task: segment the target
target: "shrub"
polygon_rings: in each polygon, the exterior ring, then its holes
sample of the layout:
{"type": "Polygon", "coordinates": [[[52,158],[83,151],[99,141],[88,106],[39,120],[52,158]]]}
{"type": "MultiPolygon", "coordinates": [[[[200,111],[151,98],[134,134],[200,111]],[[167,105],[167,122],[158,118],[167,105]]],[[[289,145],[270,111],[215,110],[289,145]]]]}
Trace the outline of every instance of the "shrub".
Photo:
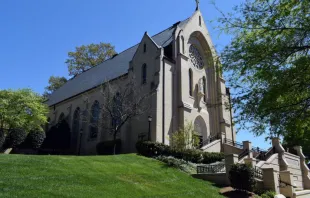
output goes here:
{"type": "Polygon", "coordinates": [[[24,142],[19,146],[17,147],[21,148],[34,149],[39,149],[43,143],[46,137],[45,132],[37,131],[31,131],[27,136],[24,142]]]}
{"type": "Polygon", "coordinates": [[[276,194],[274,191],[266,191],[268,192],[265,192],[259,196],[261,196],[261,198],[274,198],[276,194]]]}
{"type": "Polygon", "coordinates": [[[201,163],[206,164],[208,164],[223,160],[225,157],[224,153],[217,153],[213,152],[207,153],[209,152],[203,152],[203,154],[201,155],[203,155],[201,163]]]}
{"type": "Polygon", "coordinates": [[[46,135],[46,138],[42,146],[42,148],[46,149],[50,149],[54,150],[63,151],[70,148],[71,138],[71,134],[69,124],[64,120],[49,129],[46,135]]]}
{"type": "Polygon", "coordinates": [[[2,145],[3,146],[5,140],[5,136],[4,131],[0,130],[0,153],[2,149],[2,145]]]}
{"type": "Polygon", "coordinates": [[[178,159],[171,156],[159,156],[154,159],[156,159],[165,163],[169,166],[177,168],[187,173],[192,174],[196,173],[196,165],[191,163],[189,163],[181,159],[178,159]]]}
{"type": "Polygon", "coordinates": [[[115,154],[119,154],[121,151],[121,141],[122,140],[118,139],[114,142],[113,140],[111,141],[106,141],[98,143],[96,147],[97,153],[99,155],[110,155],[114,154],[114,146],[116,143],[116,150],[115,154]]]}
{"type": "Polygon", "coordinates": [[[169,155],[170,151],[170,150],[169,146],[166,145],[161,143],[146,141],[138,141],[136,145],[137,152],[142,155],[148,157],[153,157],[161,155],[169,155]]]}
{"type": "Polygon", "coordinates": [[[167,156],[173,156],[173,157],[178,159],[182,159],[189,162],[198,163],[203,163],[208,164],[223,160],[221,159],[224,159],[224,154],[222,153],[207,153],[199,150],[193,149],[180,149],[172,148],[168,146],[161,143],[152,142],[146,141],[138,141],[136,145],[137,152],[141,155],[148,157],[154,157],[162,155],[167,156]]]}
{"type": "Polygon", "coordinates": [[[182,159],[186,161],[189,161],[194,163],[198,163],[202,161],[203,152],[199,150],[191,149],[187,149],[182,152],[183,155],[182,159]]]}
{"type": "Polygon", "coordinates": [[[232,165],[231,169],[229,172],[229,177],[232,187],[238,190],[248,191],[252,191],[255,186],[254,171],[254,169],[249,166],[245,164],[234,164],[236,165],[232,165]]]}
{"type": "Polygon", "coordinates": [[[25,130],[21,129],[11,129],[6,136],[5,139],[3,147],[4,149],[11,148],[15,148],[23,142],[26,138],[27,134],[25,130]]]}

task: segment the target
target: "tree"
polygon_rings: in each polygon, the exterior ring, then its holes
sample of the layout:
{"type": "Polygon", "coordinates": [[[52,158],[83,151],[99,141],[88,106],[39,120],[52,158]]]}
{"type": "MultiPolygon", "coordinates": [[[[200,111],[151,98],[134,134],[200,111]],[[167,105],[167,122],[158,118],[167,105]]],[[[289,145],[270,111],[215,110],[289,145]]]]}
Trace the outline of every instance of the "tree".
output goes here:
{"type": "MultiPolygon", "coordinates": [[[[100,113],[102,116],[102,121],[97,124],[111,133],[112,137],[113,135],[114,147],[113,151],[115,155],[116,147],[116,143],[117,135],[120,134],[122,128],[126,123],[132,119],[142,115],[146,113],[150,110],[150,102],[149,100],[153,93],[153,90],[149,91],[145,91],[142,86],[138,85],[134,77],[128,77],[128,79],[123,79],[124,84],[120,83],[114,83],[109,81],[104,83],[101,87],[102,101],[100,108],[100,113]]],[[[91,123],[92,126],[95,123],[91,123]]]]}
{"type": "Polygon", "coordinates": [[[229,85],[234,88],[233,103],[236,110],[236,121],[240,123],[241,128],[251,128],[256,135],[260,135],[270,130],[270,136],[285,136],[302,131],[309,133],[310,122],[309,118],[310,114],[310,58],[309,54],[310,46],[310,1],[272,0],[249,0],[239,6],[235,6],[235,13],[225,14],[218,21],[225,25],[223,30],[233,35],[232,42],[225,48],[221,54],[221,60],[229,80],[229,85]]]}
{"type": "Polygon", "coordinates": [[[190,148],[197,148],[199,145],[199,139],[197,135],[197,133],[194,129],[192,122],[187,122],[185,126],[172,134],[171,141],[171,147],[176,149],[178,150],[182,150],[190,148]]]}
{"type": "Polygon", "coordinates": [[[55,76],[51,76],[49,79],[49,84],[46,88],[45,86],[45,91],[43,95],[45,98],[49,98],[47,97],[62,86],[67,82],[67,79],[65,77],[55,76]]]}
{"type": "Polygon", "coordinates": [[[84,72],[87,70],[100,64],[106,60],[114,56],[116,53],[113,46],[109,43],[104,43],[100,42],[99,44],[81,45],[83,46],[77,47],[75,52],[69,52],[68,54],[68,58],[65,63],[67,64],[70,77],[71,76],[75,76],[84,72]]]}
{"type": "Polygon", "coordinates": [[[47,122],[46,114],[48,113],[48,108],[43,102],[42,97],[38,94],[29,89],[20,89],[18,90],[0,90],[0,133],[0,137],[3,137],[4,134],[9,134],[14,132],[14,138],[16,133],[16,132],[22,129],[26,134],[33,130],[43,131],[42,125],[43,127],[47,122]]]}

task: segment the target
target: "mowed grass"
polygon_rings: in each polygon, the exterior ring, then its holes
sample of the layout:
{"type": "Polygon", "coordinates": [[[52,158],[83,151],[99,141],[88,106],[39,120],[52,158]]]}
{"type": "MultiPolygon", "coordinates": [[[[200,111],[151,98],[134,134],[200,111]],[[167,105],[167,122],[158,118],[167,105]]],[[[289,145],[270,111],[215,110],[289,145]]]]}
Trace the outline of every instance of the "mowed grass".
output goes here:
{"type": "Polygon", "coordinates": [[[83,157],[67,156],[38,156],[16,155],[0,155],[0,197],[23,197],[80,197],[86,198],[101,197],[105,198],[110,197],[131,197],[135,198],[140,197],[173,197],[177,198],[184,197],[195,197],[213,198],[222,197],[219,193],[219,189],[213,186],[208,182],[196,179],[176,169],[168,167],[164,164],[158,161],[133,154],[128,155],[83,157]]]}

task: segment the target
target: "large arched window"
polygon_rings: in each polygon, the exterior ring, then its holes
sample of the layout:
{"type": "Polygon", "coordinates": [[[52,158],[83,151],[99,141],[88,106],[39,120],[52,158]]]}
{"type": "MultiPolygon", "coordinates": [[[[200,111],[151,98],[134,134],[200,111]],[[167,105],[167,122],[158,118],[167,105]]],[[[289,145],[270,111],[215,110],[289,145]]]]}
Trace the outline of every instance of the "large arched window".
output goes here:
{"type": "Polygon", "coordinates": [[[192,64],[195,68],[199,69],[203,69],[204,65],[204,63],[203,58],[199,50],[198,49],[195,45],[191,45],[189,49],[189,56],[192,64]]]}
{"type": "Polygon", "coordinates": [[[192,96],[193,96],[193,73],[191,69],[189,69],[189,95],[192,96]]]}
{"type": "Polygon", "coordinates": [[[65,116],[63,112],[62,112],[59,117],[58,122],[58,123],[62,122],[65,118],[65,116]]]}
{"type": "Polygon", "coordinates": [[[97,101],[95,101],[91,108],[90,126],[90,138],[93,139],[97,138],[98,134],[98,129],[100,110],[99,102],[97,101]]]}
{"type": "Polygon", "coordinates": [[[203,77],[203,95],[204,93],[203,99],[205,103],[207,101],[206,88],[206,79],[207,78],[203,77]]]}
{"type": "Polygon", "coordinates": [[[147,65],[145,64],[143,64],[142,69],[142,84],[145,84],[147,81],[147,65]]]}

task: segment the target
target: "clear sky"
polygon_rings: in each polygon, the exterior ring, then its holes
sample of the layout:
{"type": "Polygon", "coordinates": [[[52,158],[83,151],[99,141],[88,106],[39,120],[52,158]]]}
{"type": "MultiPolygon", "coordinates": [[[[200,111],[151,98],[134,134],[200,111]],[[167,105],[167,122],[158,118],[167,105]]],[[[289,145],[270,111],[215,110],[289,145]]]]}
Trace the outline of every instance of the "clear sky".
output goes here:
{"type": "MultiPolygon", "coordinates": [[[[195,9],[195,0],[115,0],[111,1],[95,0],[54,0],[50,1],[32,0],[0,0],[0,89],[5,89],[30,88],[39,93],[43,93],[45,85],[47,86],[48,78],[52,75],[69,77],[66,64],[64,63],[67,57],[67,53],[74,50],[76,46],[85,45],[92,43],[109,42],[116,47],[116,51],[120,52],[138,43],[146,30],[151,36],[167,28],[176,22],[187,18],[192,15],[195,9]]],[[[219,32],[215,27],[220,26],[215,20],[220,14],[210,2],[210,0],[200,0],[200,8],[207,25],[216,48],[220,52],[223,47],[229,43],[230,37],[219,32]]],[[[268,147],[263,137],[255,137],[250,133],[242,131],[237,136],[239,141],[246,140],[250,140],[255,146],[268,147]]],[[[230,11],[234,5],[239,4],[243,0],[215,0],[217,5],[225,12],[230,11]]]]}

